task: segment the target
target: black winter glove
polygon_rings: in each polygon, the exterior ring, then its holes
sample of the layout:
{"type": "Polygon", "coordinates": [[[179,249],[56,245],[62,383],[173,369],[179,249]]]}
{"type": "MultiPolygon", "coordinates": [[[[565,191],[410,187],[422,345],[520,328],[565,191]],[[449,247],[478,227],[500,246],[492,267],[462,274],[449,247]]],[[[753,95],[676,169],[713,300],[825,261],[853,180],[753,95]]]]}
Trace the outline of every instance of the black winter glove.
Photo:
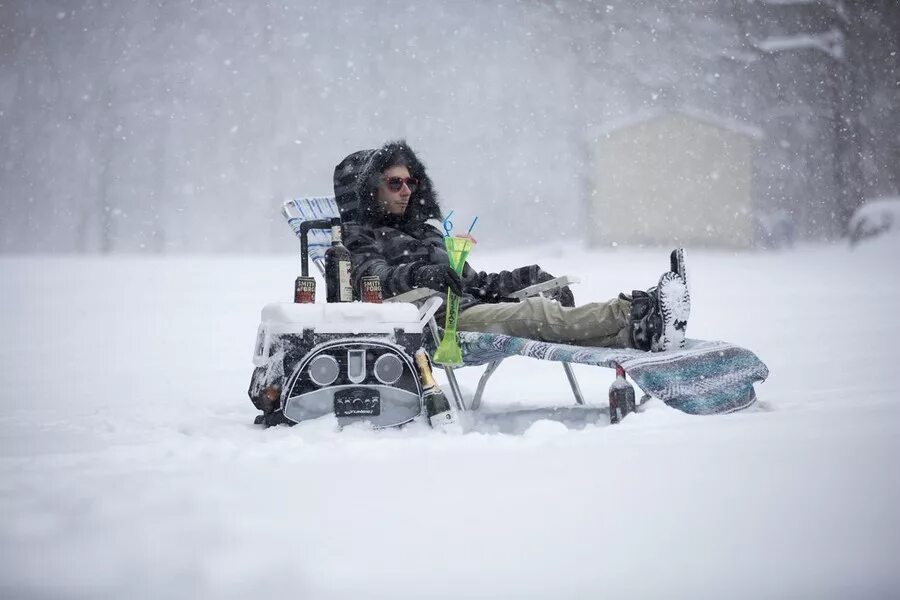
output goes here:
{"type": "MultiPolygon", "coordinates": [[[[558,302],[565,307],[575,307],[574,295],[568,286],[564,286],[547,292],[545,292],[546,296],[558,302]]],[[[540,269],[536,283],[541,283],[555,279],[555,277],[540,269]]]]}
{"type": "Polygon", "coordinates": [[[426,287],[445,294],[449,288],[458,296],[462,295],[462,281],[460,275],[448,265],[439,265],[429,264],[419,268],[415,276],[415,285],[418,287],[426,287]]]}
{"type": "Polygon", "coordinates": [[[479,301],[485,303],[506,303],[519,302],[520,299],[501,296],[499,293],[491,291],[486,287],[466,287],[464,292],[472,296],[479,301]]]}

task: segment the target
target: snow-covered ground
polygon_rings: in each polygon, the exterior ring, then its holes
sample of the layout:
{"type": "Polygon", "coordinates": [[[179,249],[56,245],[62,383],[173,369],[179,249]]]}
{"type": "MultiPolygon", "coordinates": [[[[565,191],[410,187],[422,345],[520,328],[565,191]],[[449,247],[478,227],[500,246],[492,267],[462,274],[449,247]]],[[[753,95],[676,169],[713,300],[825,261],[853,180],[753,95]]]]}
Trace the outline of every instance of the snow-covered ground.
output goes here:
{"type": "MultiPolygon", "coordinates": [[[[694,302],[690,337],[731,340],[755,351],[771,368],[770,380],[758,386],[761,409],[727,416],[689,417],[654,401],[618,426],[569,431],[549,422],[538,423],[521,436],[471,434],[453,438],[418,429],[378,432],[354,428],[337,433],[331,420],[262,431],[249,425],[255,413],[245,394],[259,310],[268,301],[289,300],[298,265],[295,257],[161,258],[1,258],[0,272],[0,598],[567,598],[608,597],[728,598],[883,598],[900,596],[900,488],[896,463],[900,453],[900,277],[898,240],[879,239],[857,247],[805,247],[777,253],[691,252],[689,262],[694,302]]],[[[581,276],[577,299],[601,299],[654,282],[667,263],[664,250],[581,251],[566,246],[493,253],[482,244],[470,258],[477,268],[494,269],[538,262],[551,272],[581,276]]],[[[571,400],[559,365],[519,359],[505,362],[487,390],[486,403],[554,404],[571,400]]],[[[588,401],[604,404],[611,371],[578,366],[588,401]]],[[[463,386],[473,390],[481,369],[462,370],[463,386]]]]}

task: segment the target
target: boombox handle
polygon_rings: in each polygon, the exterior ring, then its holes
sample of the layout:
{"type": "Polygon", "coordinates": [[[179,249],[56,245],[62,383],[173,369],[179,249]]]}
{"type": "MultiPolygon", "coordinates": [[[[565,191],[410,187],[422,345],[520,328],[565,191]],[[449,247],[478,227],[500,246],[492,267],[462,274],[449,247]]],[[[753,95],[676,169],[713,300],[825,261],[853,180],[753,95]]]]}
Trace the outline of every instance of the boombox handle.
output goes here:
{"type": "Polygon", "coordinates": [[[340,225],[340,218],[334,218],[332,219],[323,219],[303,221],[300,225],[301,259],[301,274],[304,278],[309,276],[308,261],[308,231],[312,229],[317,229],[330,230],[332,226],[340,225]]]}

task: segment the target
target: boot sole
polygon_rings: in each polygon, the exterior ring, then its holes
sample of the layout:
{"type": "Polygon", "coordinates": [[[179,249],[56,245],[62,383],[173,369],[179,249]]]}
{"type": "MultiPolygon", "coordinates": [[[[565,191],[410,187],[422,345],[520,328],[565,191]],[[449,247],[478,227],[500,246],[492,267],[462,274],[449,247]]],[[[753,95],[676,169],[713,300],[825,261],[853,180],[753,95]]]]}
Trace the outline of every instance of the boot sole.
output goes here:
{"type": "Polygon", "coordinates": [[[687,323],[690,315],[690,296],[685,280],[678,274],[674,272],[667,272],[661,277],[658,288],[659,305],[663,323],[663,330],[652,351],[665,351],[683,348],[685,344],[687,323]]]}
{"type": "Polygon", "coordinates": [[[670,270],[679,275],[687,286],[689,287],[689,282],[686,270],[685,258],[686,254],[684,248],[675,248],[670,255],[670,270]]]}

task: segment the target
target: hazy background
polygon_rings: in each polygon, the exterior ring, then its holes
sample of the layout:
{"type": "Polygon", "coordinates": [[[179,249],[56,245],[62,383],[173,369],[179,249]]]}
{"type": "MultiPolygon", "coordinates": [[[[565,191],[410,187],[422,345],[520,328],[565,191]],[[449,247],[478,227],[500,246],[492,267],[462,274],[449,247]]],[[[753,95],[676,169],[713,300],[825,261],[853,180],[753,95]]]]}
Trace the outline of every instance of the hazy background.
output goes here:
{"type": "Polygon", "coordinates": [[[595,141],[606,123],[644,109],[690,107],[748,123],[765,132],[755,162],[754,195],[761,215],[781,211],[791,219],[801,240],[841,238],[851,211],[867,198],[900,194],[900,3],[895,1],[785,0],[422,1],[306,1],[0,0],[0,252],[140,252],[155,253],[292,251],[296,245],[278,213],[279,202],[291,196],[330,193],[333,166],[349,152],[404,136],[427,164],[447,210],[453,208],[464,222],[479,214],[479,237],[503,246],[531,242],[535,236],[584,238],[595,141]]]}

